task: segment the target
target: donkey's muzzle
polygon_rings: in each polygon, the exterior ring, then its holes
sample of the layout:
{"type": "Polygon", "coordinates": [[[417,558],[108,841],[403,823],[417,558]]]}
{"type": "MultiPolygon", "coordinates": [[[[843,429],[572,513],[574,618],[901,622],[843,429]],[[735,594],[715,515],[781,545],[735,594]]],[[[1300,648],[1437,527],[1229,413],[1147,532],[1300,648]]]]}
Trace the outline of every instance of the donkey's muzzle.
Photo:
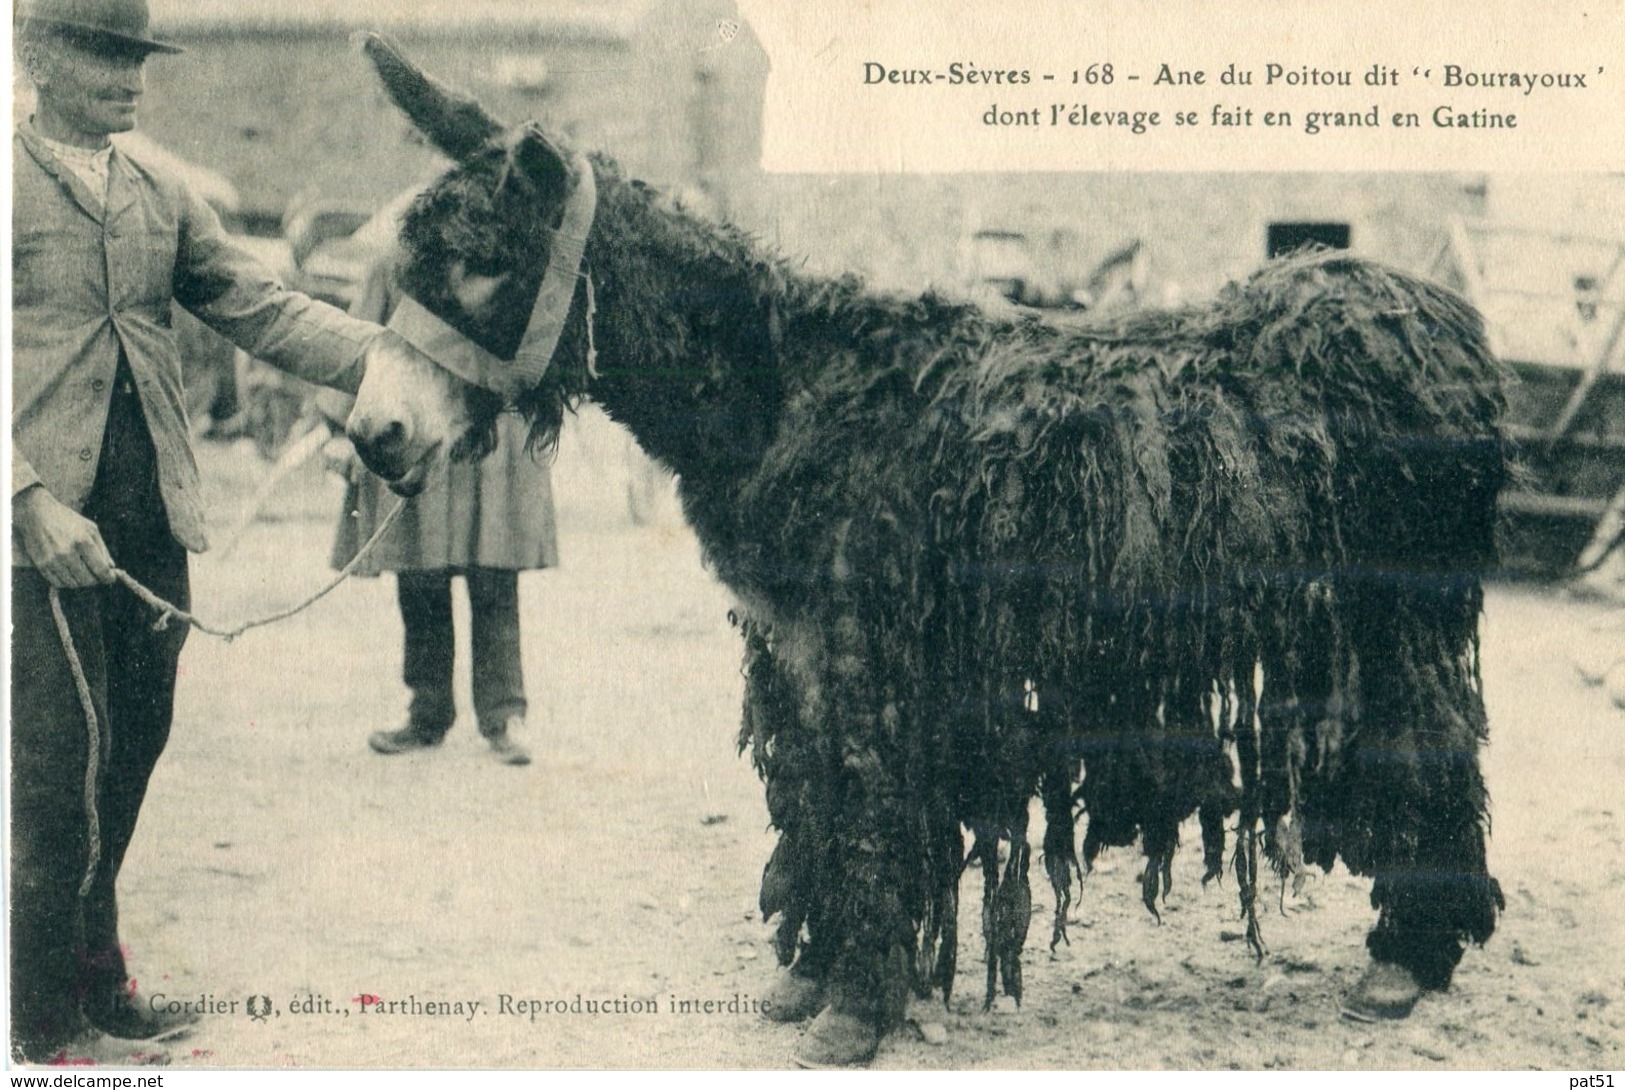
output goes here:
{"type": "Polygon", "coordinates": [[[346,431],[364,465],[400,495],[411,496],[421,491],[432,451],[413,456],[406,428],[400,421],[352,415],[346,431]]]}

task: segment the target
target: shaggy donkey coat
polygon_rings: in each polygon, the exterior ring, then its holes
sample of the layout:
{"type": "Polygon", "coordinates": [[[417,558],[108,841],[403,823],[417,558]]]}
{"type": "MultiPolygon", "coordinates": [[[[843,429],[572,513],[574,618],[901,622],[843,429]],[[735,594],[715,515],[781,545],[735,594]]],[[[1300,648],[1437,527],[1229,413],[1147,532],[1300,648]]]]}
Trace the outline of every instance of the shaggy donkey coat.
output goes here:
{"type": "MultiPolygon", "coordinates": [[[[681,500],[714,572],[743,602],[748,678],[742,742],[761,772],[779,841],[761,881],[763,912],[777,918],[780,959],[826,984],[831,1004],[886,1031],[899,1024],[907,994],[953,984],[960,875],[971,860],[982,866],[989,987],[1020,995],[1020,954],[1030,917],[1028,801],[1044,800],[1043,864],[1056,890],[1058,935],[1075,872],[1105,846],[1143,843],[1147,906],[1166,890],[1181,821],[1199,811],[1210,876],[1225,864],[1227,825],[1250,941],[1262,951],[1254,913],[1262,857],[1284,876],[1338,859],[1373,880],[1372,959],[1403,967],[1421,988],[1445,988],[1466,942],[1489,937],[1503,898],[1485,868],[1486,796],[1477,757],[1487,732],[1477,659],[1478,573],[1492,564],[1496,496],[1506,476],[1500,377],[1475,314],[1454,294],[1388,269],[1335,253],[1280,261],[1206,305],[1095,324],[1066,324],[934,297],[901,298],[795,272],[736,230],[685,215],[601,156],[592,159],[600,200],[571,317],[546,378],[517,401],[549,444],[568,406],[589,395],[679,475],[681,500]],[[1074,813],[1087,815],[1079,858],[1074,813]]],[[[419,199],[404,221],[404,289],[486,349],[506,359],[519,343],[566,194],[581,181],[553,143],[532,128],[511,135],[465,100],[424,109],[423,85],[374,51],[386,84],[459,165],[419,199]]],[[[399,476],[400,428],[357,436],[364,456],[399,476]]],[[[501,400],[469,386],[467,449],[477,451],[501,400]]]]}

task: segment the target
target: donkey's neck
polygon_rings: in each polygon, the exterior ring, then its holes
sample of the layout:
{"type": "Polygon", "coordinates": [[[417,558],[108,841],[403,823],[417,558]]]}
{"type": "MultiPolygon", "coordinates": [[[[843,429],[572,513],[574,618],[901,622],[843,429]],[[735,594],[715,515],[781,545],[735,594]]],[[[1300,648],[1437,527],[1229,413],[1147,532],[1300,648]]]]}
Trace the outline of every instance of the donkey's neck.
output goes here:
{"type": "Polygon", "coordinates": [[[803,411],[830,390],[880,390],[921,403],[903,412],[923,411],[942,372],[980,355],[994,328],[1015,319],[990,317],[971,304],[928,294],[911,298],[870,293],[856,276],[829,279],[789,272],[776,257],[735,229],[695,218],[662,206],[651,190],[609,174],[601,183],[600,213],[585,256],[597,289],[598,374],[587,389],[612,417],[629,427],[645,450],[681,475],[686,509],[713,555],[725,554],[732,538],[773,521],[745,508],[764,501],[762,489],[750,487],[789,413],[803,411]]]}
{"type": "Polygon", "coordinates": [[[598,295],[594,335],[598,355],[597,376],[590,385],[591,396],[632,431],[646,451],[679,473],[691,487],[731,491],[754,470],[776,430],[785,391],[780,363],[778,310],[784,295],[784,276],[777,263],[733,228],[702,221],[663,206],[650,189],[611,177],[602,184],[599,217],[585,258],[598,295]]]}

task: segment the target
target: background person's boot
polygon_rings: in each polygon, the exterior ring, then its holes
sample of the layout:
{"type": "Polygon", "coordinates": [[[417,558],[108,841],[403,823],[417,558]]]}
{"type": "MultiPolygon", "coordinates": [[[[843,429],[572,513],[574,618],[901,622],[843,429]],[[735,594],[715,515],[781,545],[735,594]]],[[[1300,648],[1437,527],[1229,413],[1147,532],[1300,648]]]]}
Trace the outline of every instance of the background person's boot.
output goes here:
{"type": "Polygon", "coordinates": [[[529,749],[516,737],[523,732],[524,718],[514,716],[493,727],[482,727],[482,734],[486,737],[494,757],[500,763],[517,766],[528,765],[532,759],[529,749]]]}
{"type": "Polygon", "coordinates": [[[390,755],[436,747],[443,741],[443,735],[434,733],[413,725],[393,731],[378,731],[369,736],[368,743],[371,749],[380,754],[390,755]]]}

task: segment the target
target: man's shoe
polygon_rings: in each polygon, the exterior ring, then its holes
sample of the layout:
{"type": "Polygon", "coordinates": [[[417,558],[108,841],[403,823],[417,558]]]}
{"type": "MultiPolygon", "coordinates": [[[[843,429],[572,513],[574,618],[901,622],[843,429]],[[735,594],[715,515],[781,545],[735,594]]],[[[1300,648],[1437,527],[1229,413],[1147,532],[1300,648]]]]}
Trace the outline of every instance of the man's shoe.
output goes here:
{"type": "Polygon", "coordinates": [[[521,766],[530,764],[532,759],[528,748],[515,738],[515,734],[524,727],[524,719],[514,716],[494,730],[485,733],[493,755],[498,762],[509,765],[521,766]]]}
{"type": "Polygon", "coordinates": [[[369,736],[368,745],[377,753],[390,755],[439,746],[443,740],[442,736],[431,735],[412,725],[397,730],[376,732],[369,736]]]}
{"type": "Polygon", "coordinates": [[[161,1066],[171,1064],[170,1054],[161,1047],[154,1047],[149,1043],[124,1040],[93,1029],[77,1036],[40,1061],[47,1066],[93,1066],[118,1067],[161,1066]]]}
{"type": "Polygon", "coordinates": [[[134,997],[119,993],[106,1000],[87,1000],[84,1005],[84,1015],[95,1028],[108,1036],[126,1040],[156,1042],[171,1041],[184,1036],[198,1023],[198,1016],[189,1012],[156,1011],[134,997]]]}

